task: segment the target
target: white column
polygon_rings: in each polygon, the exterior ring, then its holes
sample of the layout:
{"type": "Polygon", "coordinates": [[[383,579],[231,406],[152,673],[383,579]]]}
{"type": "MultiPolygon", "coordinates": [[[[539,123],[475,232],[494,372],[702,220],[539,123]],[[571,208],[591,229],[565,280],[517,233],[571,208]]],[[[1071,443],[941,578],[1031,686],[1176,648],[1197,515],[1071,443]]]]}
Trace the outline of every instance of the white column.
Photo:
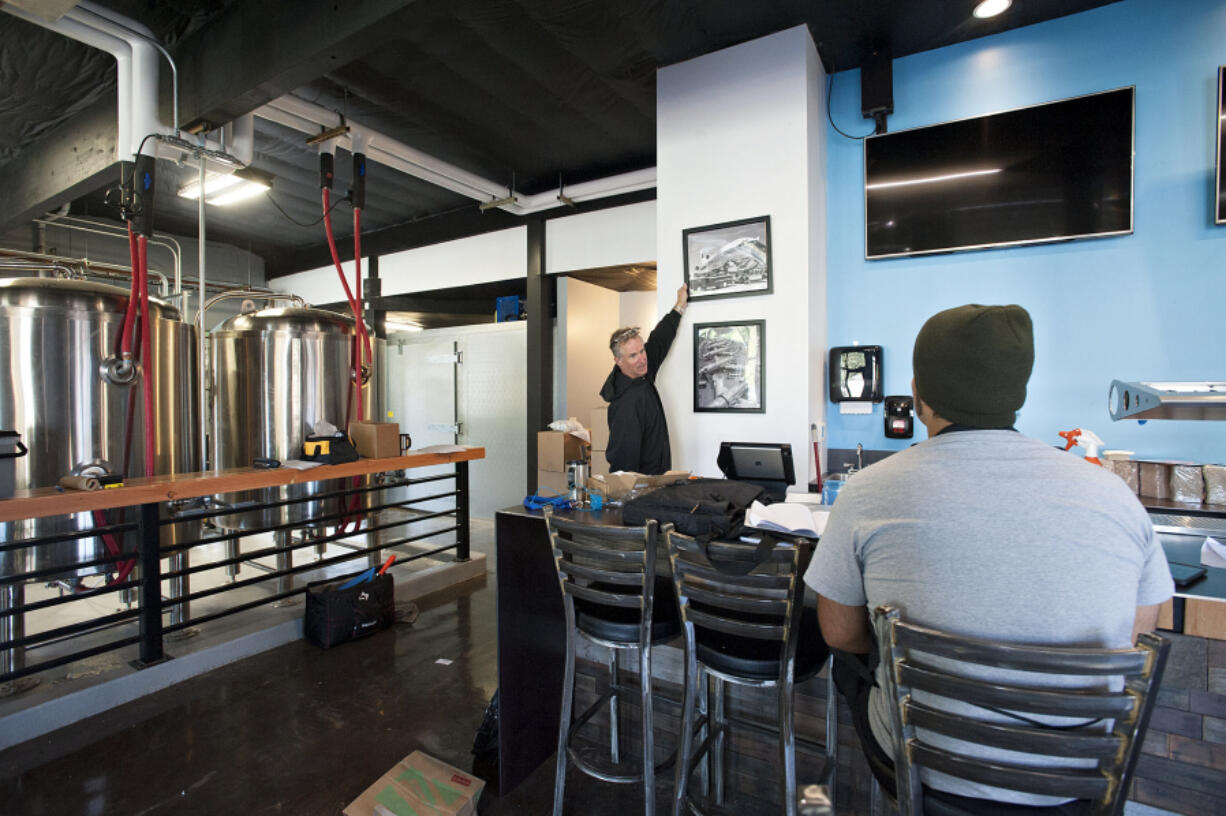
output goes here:
{"type": "Polygon", "coordinates": [[[799,489],[804,489],[812,471],[809,424],[824,421],[824,365],[826,334],[825,145],[825,74],[806,26],[802,26],[662,69],[657,76],[657,210],[658,306],[661,313],[670,306],[683,279],[682,231],[687,228],[766,215],[770,215],[773,293],[693,302],[687,312],[676,342],[656,382],[668,416],[674,465],[705,475],[719,475],[715,463],[720,441],[792,443],[799,489]],[[694,413],[693,409],[693,325],[743,319],[766,320],[765,414],[694,413]]]}

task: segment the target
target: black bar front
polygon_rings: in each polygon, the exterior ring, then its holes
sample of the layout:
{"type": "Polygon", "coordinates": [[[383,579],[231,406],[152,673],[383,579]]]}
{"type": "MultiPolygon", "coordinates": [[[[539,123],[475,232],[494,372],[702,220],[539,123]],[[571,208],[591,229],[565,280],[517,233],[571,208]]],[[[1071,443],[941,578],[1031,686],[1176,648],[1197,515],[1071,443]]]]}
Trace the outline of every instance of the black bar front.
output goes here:
{"type": "Polygon", "coordinates": [[[469,476],[468,461],[456,462],[456,561],[461,562],[467,562],[470,558],[470,525],[469,521],[470,509],[469,476]]]}
{"type": "Polygon", "coordinates": [[[164,658],[163,647],[161,592],[159,504],[147,503],[140,506],[138,527],[140,568],[139,591],[140,652],[139,665],[146,666],[159,662],[164,658]]]}

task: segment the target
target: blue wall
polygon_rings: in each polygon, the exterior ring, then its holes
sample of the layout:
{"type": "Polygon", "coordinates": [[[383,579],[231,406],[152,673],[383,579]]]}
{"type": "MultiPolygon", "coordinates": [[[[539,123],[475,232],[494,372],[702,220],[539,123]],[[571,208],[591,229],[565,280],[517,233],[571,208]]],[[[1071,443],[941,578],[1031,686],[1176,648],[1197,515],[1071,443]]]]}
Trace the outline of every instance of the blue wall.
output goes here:
{"type": "MultiPolygon", "coordinates": [[[[1081,426],[1097,431],[1110,448],[1132,449],[1140,456],[1226,463],[1226,422],[1111,422],[1106,402],[1110,380],[1226,380],[1226,226],[1212,226],[1212,181],[1215,162],[1217,67],[1226,63],[1226,3],[1221,0],[1125,0],[1099,9],[893,61],[895,113],[888,122],[894,131],[1130,85],[1136,86],[1135,234],[1120,237],[872,262],[865,261],[862,145],[830,131],[828,146],[828,345],[877,344],[884,346],[885,394],[910,394],[912,342],[923,321],[938,310],[965,303],[1022,303],[1035,323],[1036,364],[1018,426],[1023,433],[1058,444],[1057,430],[1081,426]]],[[[884,438],[879,404],[871,417],[845,416],[828,406],[828,443],[831,447],[902,448],[911,442],[884,438]]],[[[843,131],[859,135],[872,129],[859,115],[859,73],[853,70],[835,75],[831,113],[843,131]]],[[[917,422],[916,442],[927,436],[917,422]]]]}

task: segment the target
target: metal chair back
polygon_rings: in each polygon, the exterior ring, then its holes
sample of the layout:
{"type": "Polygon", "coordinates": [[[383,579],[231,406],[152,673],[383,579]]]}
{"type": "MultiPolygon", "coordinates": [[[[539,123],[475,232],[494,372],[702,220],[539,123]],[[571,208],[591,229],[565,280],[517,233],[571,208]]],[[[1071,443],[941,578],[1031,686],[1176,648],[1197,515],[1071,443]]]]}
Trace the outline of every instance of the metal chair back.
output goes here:
{"type": "Polygon", "coordinates": [[[750,639],[780,642],[782,651],[779,680],[793,675],[803,594],[801,566],[808,554],[808,542],[803,539],[778,540],[765,554],[749,546],[715,542],[705,544],[666,525],[665,536],[687,646],[691,653],[695,652],[696,642],[706,631],[750,639]],[[743,559],[751,555],[760,557],[746,573],[738,574],[713,562],[749,566],[743,559]]]}
{"type": "Polygon", "coordinates": [[[973,782],[1016,791],[1091,801],[1092,814],[1121,814],[1169,652],[1170,642],[1153,634],[1142,634],[1135,649],[1105,649],[1007,644],[966,637],[904,621],[898,608],[884,605],[875,611],[875,625],[882,664],[887,667],[885,692],[890,700],[899,811],[904,816],[923,813],[922,767],[973,782]],[[934,734],[993,749],[1093,761],[1080,768],[1042,766],[1027,762],[975,756],[970,745],[933,744],[934,734]],[[950,712],[916,699],[914,692],[924,692],[970,704],[985,712],[982,717],[950,712]],[[1046,681],[1027,686],[974,675],[983,668],[1038,673],[1046,681]]]}
{"type": "Polygon", "coordinates": [[[564,600],[568,627],[574,627],[576,623],[574,600],[579,599],[597,607],[637,610],[640,623],[640,644],[651,640],[658,531],[656,521],[649,521],[644,527],[618,527],[590,525],[579,521],[560,519],[546,508],[545,519],[564,600]]]}

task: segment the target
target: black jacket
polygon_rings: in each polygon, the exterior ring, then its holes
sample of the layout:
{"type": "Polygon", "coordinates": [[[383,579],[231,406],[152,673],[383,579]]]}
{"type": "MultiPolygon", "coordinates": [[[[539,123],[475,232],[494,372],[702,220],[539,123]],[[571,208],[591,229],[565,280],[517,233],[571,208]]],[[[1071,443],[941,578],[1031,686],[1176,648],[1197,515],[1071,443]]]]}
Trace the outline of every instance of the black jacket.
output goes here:
{"type": "Polygon", "coordinates": [[[648,372],[642,377],[632,379],[623,374],[616,364],[600,390],[600,396],[609,403],[608,416],[610,435],[606,456],[612,471],[632,471],[654,475],[665,473],[671,466],[671,454],[667,425],[661,401],[654,384],[655,377],[674,340],[682,316],[675,310],[670,310],[653,329],[644,344],[648,362],[648,372]]]}

